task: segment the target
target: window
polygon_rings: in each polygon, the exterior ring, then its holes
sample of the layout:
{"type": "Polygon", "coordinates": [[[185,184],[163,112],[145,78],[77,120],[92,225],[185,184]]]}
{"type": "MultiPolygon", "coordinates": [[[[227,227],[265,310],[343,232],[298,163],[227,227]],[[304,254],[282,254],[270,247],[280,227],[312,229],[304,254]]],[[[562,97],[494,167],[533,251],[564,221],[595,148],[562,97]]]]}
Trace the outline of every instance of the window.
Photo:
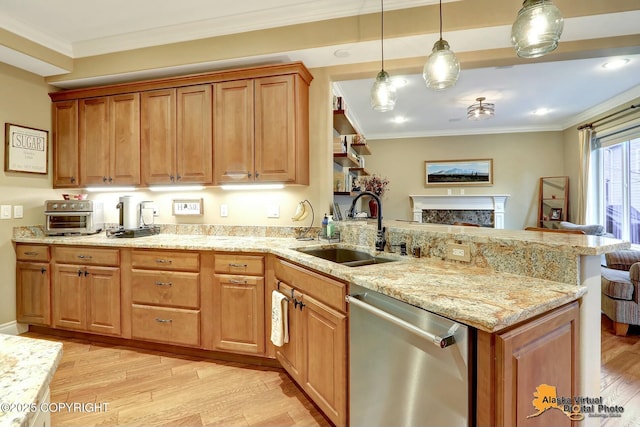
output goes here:
{"type": "Polygon", "coordinates": [[[596,143],[601,147],[597,152],[600,163],[600,188],[598,201],[600,216],[607,232],[612,234],[617,238],[629,241],[633,244],[640,244],[640,128],[632,128],[612,136],[600,138],[596,143]]]}

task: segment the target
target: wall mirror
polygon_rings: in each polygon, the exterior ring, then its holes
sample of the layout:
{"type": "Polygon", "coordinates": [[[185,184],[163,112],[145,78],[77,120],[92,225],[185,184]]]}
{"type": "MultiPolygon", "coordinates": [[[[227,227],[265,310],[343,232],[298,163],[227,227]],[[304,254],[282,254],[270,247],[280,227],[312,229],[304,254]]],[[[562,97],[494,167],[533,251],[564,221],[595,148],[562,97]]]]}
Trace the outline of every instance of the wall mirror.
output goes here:
{"type": "Polygon", "coordinates": [[[568,221],[569,215],[568,208],[569,186],[569,176],[556,176],[554,177],[541,177],[539,185],[539,213],[538,215],[539,227],[548,228],[558,228],[559,221],[568,221]]]}

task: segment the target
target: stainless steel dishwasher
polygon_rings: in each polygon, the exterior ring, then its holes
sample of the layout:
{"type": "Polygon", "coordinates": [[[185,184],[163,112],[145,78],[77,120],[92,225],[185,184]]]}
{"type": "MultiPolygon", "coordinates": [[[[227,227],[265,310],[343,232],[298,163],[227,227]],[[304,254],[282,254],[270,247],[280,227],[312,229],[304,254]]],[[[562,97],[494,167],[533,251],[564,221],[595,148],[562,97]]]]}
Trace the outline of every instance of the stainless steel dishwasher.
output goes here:
{"type": "Polygon", "coordinates": [[[350,427],[399,426],[470,426],[473,422],[472,370],[470,369],[471,337],[473,330],[464,325],[382,294],[352,284],[347,299],[349,304],[350,342],[350,427]]]}

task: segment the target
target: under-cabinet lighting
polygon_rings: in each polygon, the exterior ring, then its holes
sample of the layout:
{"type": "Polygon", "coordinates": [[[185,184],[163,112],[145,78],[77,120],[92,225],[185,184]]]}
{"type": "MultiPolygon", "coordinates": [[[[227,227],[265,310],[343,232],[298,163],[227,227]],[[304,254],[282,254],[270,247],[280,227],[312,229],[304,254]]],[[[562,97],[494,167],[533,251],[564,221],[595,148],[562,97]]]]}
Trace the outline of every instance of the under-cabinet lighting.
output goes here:
{"type": "Polygon", "coordinates": [[[279,183],[275,184],[231,184],[223,185],[220,187],[224,190],[276,190],[284,188],[284,184],[279,183]]]}
{"type": "Polygon", "coordinates": [[[88,192],[128,192],[135,191],[138,189],[134,187],[112,187],[108,186],[110,187],[88,187],[84,189],[88,192]]]}
{"type": "Polygon", "coordinates": [[[149,190],[155,192],[175,192],[179,191],[183,192],[196,191],[204,190],[204,186],[200,185],[170,185],[168,186],[153,186],[149,187],[149,190]]]}
{"type": "Polygon", "coordinates": [[[603,64],[602,67],[608,70],[612,70],[620,68],[624,66],[630,62],[631,61],[627,58],[618,58],[620,59],[615,59],[610,61],[603,64]]]}

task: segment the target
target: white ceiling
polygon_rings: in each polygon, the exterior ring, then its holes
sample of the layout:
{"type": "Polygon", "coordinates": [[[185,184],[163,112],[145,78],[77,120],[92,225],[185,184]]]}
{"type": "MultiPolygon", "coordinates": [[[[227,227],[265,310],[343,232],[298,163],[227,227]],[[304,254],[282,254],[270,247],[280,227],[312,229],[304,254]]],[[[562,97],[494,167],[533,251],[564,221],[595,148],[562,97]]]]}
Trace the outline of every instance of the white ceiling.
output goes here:
{"type": "MultiPolygon", "coordinates": [[[[455,88],[439,92],[425,88],[421,76],[404,76],[410,84],[398,90],[398,102],[394,112],[376,113],[369,108],[369,92],[374,78],[336,83],[336,89],[346,99],[350,114],[364,135],[370,139],[455,134],[466,134],[564,129],[607,109],[640,96],[640,45],[632,53],[628,66],[619,70],[606,72],[601,66],[607,57],[556,62],[533,63],[503,68],[464,69],[455,88]],[[496,105],[496,117],[486,121],[472,122],[466,120],[466,108],[480,95],[496,105]],[[552,110],[548,116],[538,117],[530,113],[541,106],[552,110]],[[391,122],[396,115],[403,115],[408,120],[401,125],[391,122]]],[[[0,5],[0,27],[73,58],[239,32],[376,12],[380,5],[379,0],[215,0],[120,0],[98,1],[76,0],[1,0],[0,5]]],[[[255,62],[302,60],[310,68],[379,60],[379,40],[348,45],[328,46],[229,61],[177,67],[182,72],[195,72],[218,67],[255,62]],[[347,56],[335,56],[336,49],[346,52],[347,56]]],[[[637,11],[566,19],[561,42],[639,34],[640,4],[637,11]]],[[[444,37],[456,53],[509,47],[509,25],[450,32],[445,31],[444,37]]],[[[385,59],[410,58],[428,54],[438,34],[425,34],[385,40],[385,59]]],[[[0,61],[46,76],[61,72],[33,58],[0,46],[0,61]]],[[[385,0],[385,11],[434,4],[436,0],[385,0]]],[[[131,79],[131,75],[61,83],[59,87],[72,87],[131,79]]],[[[135,78],[155,77],[177,72],[175,68],[138,73],[135,78]]],[[[519,0],[514,0],[514,11],[519,8],[519,0]]]]}

